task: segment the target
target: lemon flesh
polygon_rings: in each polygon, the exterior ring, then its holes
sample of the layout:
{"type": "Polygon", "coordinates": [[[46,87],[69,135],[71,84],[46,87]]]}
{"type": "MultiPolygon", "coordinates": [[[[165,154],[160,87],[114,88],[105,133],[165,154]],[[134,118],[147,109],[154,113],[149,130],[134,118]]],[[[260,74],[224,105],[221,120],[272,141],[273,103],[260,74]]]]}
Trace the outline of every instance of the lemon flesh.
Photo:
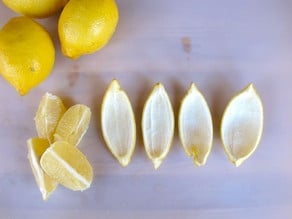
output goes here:
{"type": "Polygon", "coordinates": [[[54,136],[54,141],[66,141],[70,144],[74,146],[78,145],[81,140],[83,136],[86,132],[89,126],[90,119],[91,117],[91,113],[90,108],[86,106],[81,104],[76,104],[68,109],[61,118],[56,128],[56,130],[54,136]]]}
{"type": "Polygon", "coordinates": [[[58,183],[44,172],[41,167],[40,162],[41,157],[46,150],[49,146],[49,142],[45,139],[37,138],[32,138],[27,141],[28,151],[28,157],[35,179],[42,194],[43,200],[47,200],[48,198],[53,192],[56,188],[58,183]]]}
{"type": "Polygon", "coordinates": [[[62,51],[65,56],[75,59],[82,55],[92,53],[100,49],[108,43],[116,28],[118,21],[118,9],[114,0],[70,0],[64,8],[60,16],[58,24],[58,30],[62,51]]]}
{"type": "Polygon", "coordinates": [[[55,51],[53,43],[47,31],[40,25],[31,19],[26,17],[15,17],[8,21],[8,23],[0,30],[0,72],[5,79],[18,91],[20,95],[24,95],[32,88],[38,85],[48,77],[53,67],[55,58],[55,51]]]}
{"type": "Polygon", "coordinates": [[[42,138],[48,139],[49,143],[53,143],[55,130],[59,121],[63,115],[65,113],[66,109],[61,99],[57,96],[53,95],[49,93],[46,93],[42,98],[39,105],[35,118],[35,124],[37,131],[39,137],[42,138]]]}
{"type": "Polygon", "coordinates": [[[40,162],[43,169],[48,175],[64,186],[72,190],[77,191],[81,191],[86,189],[90,187],[93,177],[93,171],[91,166],[85,156],[75,147],[64,141],[57,141],[50,146],[45,152],[42,157],[40,162]]]}
{"type": "Polygon", "coordinates": [[[43,18],[48,17],[54,14],[64,7],[68,0],[24,0],[26,1],[20,0],[3,0],[3,3],[8,7],[14,11],[29,17],[38,18],[43,18]]]}

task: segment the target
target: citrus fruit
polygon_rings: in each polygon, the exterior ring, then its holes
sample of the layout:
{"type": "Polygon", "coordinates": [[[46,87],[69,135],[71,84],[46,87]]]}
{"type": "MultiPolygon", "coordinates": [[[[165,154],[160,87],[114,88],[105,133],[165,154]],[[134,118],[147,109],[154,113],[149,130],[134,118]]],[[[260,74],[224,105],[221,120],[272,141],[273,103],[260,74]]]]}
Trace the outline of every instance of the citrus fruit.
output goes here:
{"type": "Polygon", "coordinates": [[[155,169],[157,169],[161,164],[163,160],[167,155],[169,151],[172,141],[174,133],[174,115],[171,103],[169,98],[164,87],[161,83],[157,83],[154,87],[144,106],[142,118],[142,131],[145,148],[147,155],[151,159],[155,169]]]}
{"type": "Polygon", "coordinates": [[[179,134],[183,147],[188,156],[192,156],[195,164],[199,166],[204,165],[211,150],[212,146],[213,134],[213,130],[211,114],[209,108],[205,99],[194,83],[192,83],[187,93],[183,99],[180,107],[179,114],[178,122],[179,134]]]}
{"type": "Polygon", "coordinates": [[[56,128],[56,130],[54,136],[54,141],[66,141],[71,145],[75,146],[78,145],[81,140],[83,136],[86,132],[88,128],[90,120],[91,114],[90,108],[86,106],[81,104],[77,104],[75,105],[70,107],[64,114],[61,118],[56,128]]]}
{"type": "Polygon", "coordinates": [[[8,7],[14,11],[29,17],[38,18],[42,18],[50,16],[59,11],[68,1],[69,0],[24,0],[26,1],[18,0],[3,0],[3,3],[8,7]]]}
{"type": "Polygon", "coordinates": [[[32,138],[27,141],[28,151],[28,157],[35,179],[42,194],[43,200],[47,200],[48,198],[56,188],[58,183],[53,179],[46,174],[42,169],[40,165],[40,159],[43,154],[49,146],[49,142],[45,139],[37,138],[32,138]]]}
{"type": "Polygon", "coordinates": [[[118,9],[115,0],[70,0],[64,8],[60,16],[58,24],[58,30],[62,51],[65,56],[75,59],[82,55],[92,53],[100,49],[108,43],[116,28],[118,21],[118,9]]]}
{"type": "Polygon", "coordinates": [[[43,169],[47,174],[58,182],[66,187],[75,191],[79,190],[81,191],[86,189],[90,187],[93,177],[93,173],[92,168],[85,156],[75,147],[64,141],[57,141],[50,146],[44,153],[41,158],[40,164],[43,169]]]}
{"type": "Polygon", "coordinates": [[[107,90],[102,102],[101,115],[101,121],[102,133],[106,143],[109,149],[114,156],[119,161],[122,166],[127,166],[131,159],[132,155],[134,151],[136,139],[136,127],[134,113],[129,99],[125,91],[121,88],[119,83],[117,80],[113,80],[110,84],[107,90]]]}
{"type": "Polygon", "coordinates": [[[65,113],[66,109],[61,99],[57,96],[53,95],[49,93],[46,93],[42,98],[38,107],[35,118],[35,124],[37,131],[39,137],[42,138],[48,139],[49,143],[53,143],[55,130],[58,123],[60,119],[63,115],[65,113]]]}
{"type": "Polygon", "coordinates": [[[0,72],[5,79],[18,91],[20,95],[24,95],[32,88],[39,84],[48,77],[52,70],[55,58],[55,51],[53,43],[47,31],[40,25],[31,19],[26,17],[15,17],[8,21],[4,27],[0,30],[0,72]]]}
{"type": "Polygon", "coordinates": [[[257,147],[259,143],[262,134],[263,128],[263,106],[260,98],[252,83],[243,90],[233,97],[227,106],[223,115],[221,126],[221,137],[224,149],[229,159],[237,166],[241,165],[243,161],[250,157],[257,147]]]}

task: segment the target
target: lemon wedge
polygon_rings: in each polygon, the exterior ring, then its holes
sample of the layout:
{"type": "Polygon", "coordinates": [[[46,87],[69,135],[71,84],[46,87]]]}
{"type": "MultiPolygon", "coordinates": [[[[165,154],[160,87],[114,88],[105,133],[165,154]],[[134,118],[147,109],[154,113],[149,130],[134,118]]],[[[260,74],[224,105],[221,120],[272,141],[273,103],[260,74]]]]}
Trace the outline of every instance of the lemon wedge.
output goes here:
{"type": "Polygon", "coordinates": [[[243,161],[250,157],[257,147],[260,141],[263,129],[263,106],[260,98],[252,83],[243,90],[238,94],[231,99],[224,112],[221,124],[221,136],[224,149],[229,159],[237,166],[241,165],[243,161]]]}
{"type": "Polygon", "coordinates": [[[46,173],[61,184],[70,189],[76,191],[82,191],[90,187],[93,177],[93,173],[92,168],[85,156],[75,147],[64,141],[58,141],[54,143],[45,151],[40,160],[41,166],[46,173]]]}
{"type": "Polygon", "coordinates": [[[58,97],[49,93],[46,93],[42,98],[39,105],[35,118],[35,124],[38,135],[40,138],[44,138],[49,140],[49,143],[53,143],[55,130],[58,123],[60,119],[63,115],[65,113],[66,109],[61,99],[58,97]]]}
{"type": "Polygon", "coordinates": [[[193,157],[195,165],[201,166],[205,164],[212,147],[213,135],[213,130],[212,119],[211,114],[209,108],[205,99],[194,83],[192,83],[187,93],[183,99],[180,107],[179,114],[178,122],[179,134],[183,147],[188,156],[193,157]]]}
{"type": "Polygon", "coordinates": [[[86,106],[81,104],[76,104],[68,109],[61,118],[56,128],[56,131],[54,135],[54,141],[66,141],[71,145],[75,146],[78,145],[81,140],[83,136],[86,132],[88,128],[91,116],[91,112],[89,108],[89,107],[86,106]]]}
{"type": "Polygon", "coordinates": [[[40,165],[40,159],[43,154],[49,146],[50,145],[48,141],[49,140],[38,138],[32,138],[27,140],[28,152],[28,157],[34,176],[42,195],[43,200],[47,200],[48,198],[56,188],[58,183],[53,179],[46,174],[42,169],[40,165]]]}
{"type": "Polygon", "coordinates": [[[152,161],[155,169],[157,169],[161,164],[163,160],[167,155],[169,151],[172,141],[174,133],[174,115],[171,103],[167,93],[164,87],[161,83],[157,83],[154,87],[144,106],[142,118],[142,131],[145,148],[146,152],[148,156],[152,161]]]}
{"type": "Polygon", "coordinates": [[[136,139],[136,128],[135,119],[132,107],[129,99],[126,93],[122,89],[118,81],[114,79],[110,84],[107,90],[102,102],[101,115],[101,121],[102,133],[106,143],[109,149],[114,156],[119,162],[123,166],[127,166],[131,159],[132,155],[134,151],[136,139]]]}

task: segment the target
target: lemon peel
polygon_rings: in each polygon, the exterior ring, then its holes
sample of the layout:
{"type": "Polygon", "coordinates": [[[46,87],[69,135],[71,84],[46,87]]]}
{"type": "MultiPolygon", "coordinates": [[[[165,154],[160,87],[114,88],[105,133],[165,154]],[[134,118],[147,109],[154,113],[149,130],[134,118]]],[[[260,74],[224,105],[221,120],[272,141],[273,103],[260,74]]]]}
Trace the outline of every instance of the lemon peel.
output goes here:
{"type": "Polygon", "coordinates": [[[179,134],[181,142],[185,151],[188,156],[193,157],[194,162],[197,166],[201,166],[205,164],[210,152],[212,147],[213,133],[213,128],[211,114],[208,106],[206,101],[204,97],[194,83],[192,83],[189,88],[187,93],[183,99],[180,106],[178,122],[179,134]]]}
{"type": "Polygon", "coordinates": [[[108,87],[102,102],[101,115],[101,121],[102,133],[105,140],[106,144],[111,152],[114,156],[119,162],[123,166],[127,166],[130,161],[134,151],[136,140],[136,127],[134,113],[129,99],[125,91],[121,87],[117,80],[113,80],[108,87]]]}
{"type": "Polygon", "coordinates": [[[262,134],[263,130],[263,126],[264,112],[262,102],[253,84],[249,84],[246,88],[241,91],[231,99],[227,106],[223,115],[221,126],[221,137],[224,149],[230,161],[237,166],[241,165],[244,161],[250,157],[256,149],[260,141],[262,134]]]}
{"type": "Polygon", "coordinates": [[[174,115],[171,103],[167,93],[164,87],[161,83],[157,83],[154,87],[147,100],[144,106],[142,118],[142,131],[145,148],[147,155],[151,159],[155,169],[157,169],[161,164],[163,160],[167,155],[169,151],[171,146],[174,133],[174,115]]]}

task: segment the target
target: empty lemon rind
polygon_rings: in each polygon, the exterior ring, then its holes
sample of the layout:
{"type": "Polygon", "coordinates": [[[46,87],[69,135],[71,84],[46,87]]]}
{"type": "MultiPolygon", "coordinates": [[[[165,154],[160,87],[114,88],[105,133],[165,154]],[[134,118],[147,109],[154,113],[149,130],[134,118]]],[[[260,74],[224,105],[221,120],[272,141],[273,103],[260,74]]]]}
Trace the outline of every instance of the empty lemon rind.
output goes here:
{"type": "Polygon", "coordinates": [[[251,156],[257,148],[261,138],[263,130],[263,120],[264,116],[263,107],[261,100],[256,90],[252,83],[232,98],[228,104],[225,110],[222,118],[221,127],[221,137],[223,146],[226,153],[230,161],[236,165],[236,166],[240,166],[243,162],[251,156]]]}
{"type": "Polygon", "coordinates": [[[131,160],[134,151],[136,140],[136,126],[134,114],[130,101],[126,93],[122,89],[118,81],[114,79],[110,84],[107,90],[102,102],[101,115],[102,133],[105,141],[110,151],[113,155],[119,162],[123,166],[127,166],[131,160]]]}
{"type": "Polygon", "coordinates": [[[178,125],[179,131],[179,136],[184,149],[187,155],[193,158],[194,163],[198,166],[204,165],[210,153],[212,147],[213,135],[213,130],[212,119],[211,114],[209,108],[205,99],[194,83],[192,83],[187,93],[183,99],[179,111],[178,125]]]}

